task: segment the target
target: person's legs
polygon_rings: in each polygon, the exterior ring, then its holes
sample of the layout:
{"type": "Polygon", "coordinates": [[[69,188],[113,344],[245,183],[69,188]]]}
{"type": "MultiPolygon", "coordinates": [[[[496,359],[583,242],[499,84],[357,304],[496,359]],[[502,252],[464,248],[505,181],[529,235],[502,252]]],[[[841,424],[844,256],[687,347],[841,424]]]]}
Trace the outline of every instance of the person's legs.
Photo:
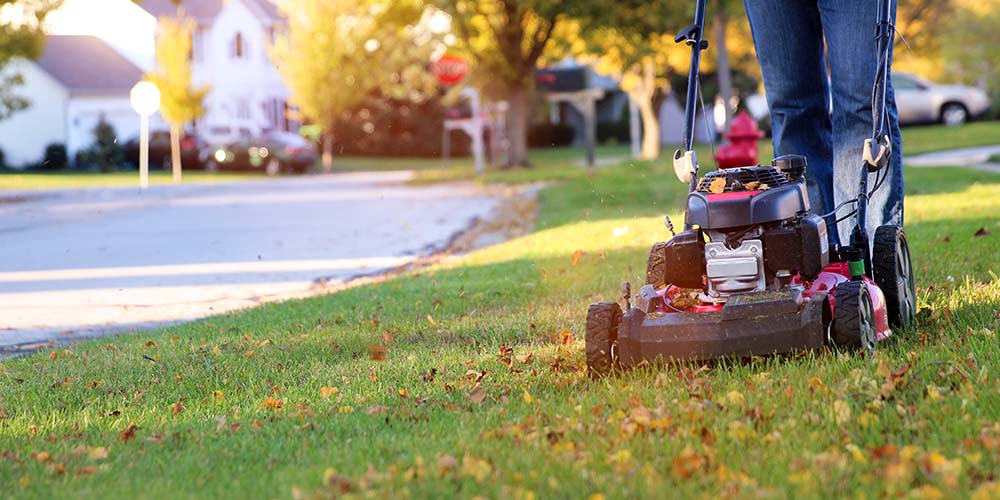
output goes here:
{"type": "MultiPolygon", "coordinates": [[[[878,65],[877,45],[874,36],[879,0],[819,0],[819,8],[828,48],[833,100],[832,120],[833,126],[833,180],[834,202],[839,203],[857,197],[863,166],[862,152],[865,139],[871,137],[873,125],[872,104],[872,91],[878,65]]],[[[903,180],[901,140],[893,90],[890,79],[886,100],[889,113],[888,127],[892,144],[892,155],[889,167],[879,174],[886,178],[869,201],[867,229],[870,240],[878,226],[889,223],[903,224],[903,180]]],[[[855,220],[849,217],[837,226],[843,243],[847,243],[855,220]]],[[[869,189],[875,186],[876,174],[869,174],[869,189]]],[[[895,19],[895,0],[890,11],[895,19]]],[[[846,207],[839,212],[846,215],[850,210],[846,207]]]]}
{"type": "MultiPolygon", "coordinates": [[[[763,77],[772,123],[772,134],[775,156],[786,154],[799,154],[807,157],[807,185],[810,196],[811,209],[814,213],[823,214],[833,209],[833,170],[831,124],[828,111],[829,93],[820,14],[815,1],[801,0],[744,0],[763,77]]],[[[829,230],[831,242],[837,242],[836,227],[829,230]]]]}

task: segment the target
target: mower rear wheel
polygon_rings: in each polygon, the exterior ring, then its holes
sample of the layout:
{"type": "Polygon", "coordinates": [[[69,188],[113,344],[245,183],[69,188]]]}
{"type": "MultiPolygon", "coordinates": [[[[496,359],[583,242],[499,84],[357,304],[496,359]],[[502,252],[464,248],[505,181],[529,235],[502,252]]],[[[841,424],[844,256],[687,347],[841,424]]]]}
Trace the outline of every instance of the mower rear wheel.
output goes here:
{"type": "Polygon", "coordinates": [[[618,365],[617,352],[617,343],[618,331],[622,318],[622,311],[618,304],[613,302],[601,302],[590,305],[587,316],[585,341],[588,372],[593,379],[605,376],[618,365]]]}
{"type": "Polygon", "coordinates": [[[646,276],[646,283],[652,285],[657,289],[666,286],[666,257],[665,250],[667,242],[658,242],[653,245],[648,254],[646,276]]]}
{"type": "Polygon", "coordinates": [[[864,281],[846,281],[836,287],[834,298],[834,315],[831,332],[834,344],[838,347],[853,350],[862,350],[866,352],[873,352],[876,348],[875,310],[867,288],[864,281]]]}
{"type": "Polygon", "coordinates": [[[873,268],[874,280],[886,297],[889,324],[893,327],[908,327],[912,322],[916,313],[915,281],[913,277],[912,264],[906,236],[901,227],[894,225],[884,225],[876,230],[873,243],[873,268]]]}

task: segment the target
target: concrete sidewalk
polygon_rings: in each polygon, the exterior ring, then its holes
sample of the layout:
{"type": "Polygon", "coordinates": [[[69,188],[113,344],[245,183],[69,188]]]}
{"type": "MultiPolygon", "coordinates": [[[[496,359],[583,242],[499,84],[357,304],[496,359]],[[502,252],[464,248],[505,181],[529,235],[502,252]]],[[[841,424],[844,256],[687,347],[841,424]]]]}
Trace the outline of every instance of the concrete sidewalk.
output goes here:
{"type": "Polygon", "coordinates": [[[904,158],[904,164],[913,167],[924,167],[955,166],[975,168],[1000,173],[1000,164],[990,162],[990,157],[1000,155],[1000,145],[992,146],[965,148],[928,153],[904,158]]]}

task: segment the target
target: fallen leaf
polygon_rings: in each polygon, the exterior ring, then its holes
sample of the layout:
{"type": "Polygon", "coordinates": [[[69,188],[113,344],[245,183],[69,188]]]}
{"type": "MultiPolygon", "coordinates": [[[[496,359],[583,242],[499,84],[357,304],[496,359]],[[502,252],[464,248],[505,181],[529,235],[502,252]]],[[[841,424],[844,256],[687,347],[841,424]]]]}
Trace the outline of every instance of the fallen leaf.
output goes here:
{"type": "Polygon", "coordinates": [[[980,227],[975,233],[974,236],[977,237],[981,237],[990,234],[988,230],[984,227],[980,227]]]}
{"type": "Polygon", "coordinates": [[[744,185],[745,190],[751,191],[755,190],[761,185],[761,181],[752,181],[744,185]]]}
{"type": "Polygon", "coordinates": [[[127,442],[130,440],[135,438],[135,432],[138,427],[135,423],[130,424],[118,434],[118,439],[123,442],[127,442]]]}
{"type": "Polygon", "coordinates": [[[96,468],[92,466],[85,466],[78,469],[75,474],[77,476],[88,476],[92,475],[96,472],[96,468]]]}
{"type": "Polygon", "coordinates": [[[486,393],[478,383],[474,389],[470,392],[469,397],[474,403],[478,405],[482,403],[486,397],[486,393]]]}
{"type": "Polygon", "coordinates": [[[369,347],[369,356],[372,360],[376,361],[380,361],[385,360],[387,351],[386,347],[379,344],[371,344],[369,347]]]}
{"type": "Polygon", "coordinates": [[[45,463],[51,460],[51,456],[49,452],[45,451],[40,451],[42,452],[37,452],[32,454],[32,458],[40,463],[45,463]]]}
{"type": "Polygon", "coordinates": [[[726,187],[727,182],[725,177],[718,177],[710,182],[709,187],[709,192],[715,194],[719,194],[724,192],[726,187]]]}
{"type": "Polygon", "coordinates": [[[14,453],[8,450],[5,450],[0,456],[1,456],[5,459],[16,463],[20,463],[20,462],[17,457],[14,453]]]}
{"type": "Polygon", "coordinates": [[[439,476],[443,476],[447,473],[454,470],[458,467],[458,463],[457,459],[450,455],[444,454],[446,455],[441,455],[438,459],[438,472],[439,476]]]}
{"type": "Polygon", "coordinates": [[[432,325],[430,326],[437,326],[437,324],[433,317],[429,314],[428,313],[426,317],[427,321],[432,325]]]}
{"type": "Polygon", "coordinates": [[[687,479],[691,477],[705,466],[707,462],[705,458],[700,455],[688,444],[674,459],[671,465],[671,474],[681,479],[687,479]]]}
{"type": "Polygon", "coordinates": [[[386,406],[380,405],[371,405],[367,410],[368,415],[380,415],[388,412],[390,408],[386,406]]]}
{"type": "Polygon", "coordinates": [[[579,250],[576,250],[572,256],[571,261],[571,265],[576,266],[585,254],[583,251],[578,249],[579,250]]]}
{"type": "Polygon", "coordinates": [[[320,388],[320,394],[323,399],[328,399],[340,390],[336,387],[329,386],[325,386],[320,388]]]}
{"type": "Polygon", "coordinates": [[[332,469],[327,469],[324,473],[324,481],[331,489],[336,494],[345,494],[350,492],[353,488],[353,483],[349,478],[339,475],[332,469]]]}
{"type": "Polygon", "coordinates": [[[178,400],[173,406],[172,404],[172,413],[175,415],[180,413],[184,411],[184,406],[182,400],[178,400]]]}
{"type": "Polygon", "coordinates": [[[516,360],[523,364],[528,364],[532,362],[533,358],[533,353],[527,353],[529,354],[515,356],[516,360]]]}
{"type": "Polygon", "coordinates": [[[263,407],[268,409],[277,410],[282,409],[284,405],[284,401],[280,399],[270,398],[272,397],[268,397],[263,400],[262,405],[263,407]]]}
{"type": "Polygon", "coordinates": [[[7,418],[3,405],[0,405],[0,419],[4,419],[7,418]]]}
{"type": "Polygon", "coordinates": [[[532,395],[526,391],[524,391],[522,397],[522,398],[526,404],[532,404],[534,400],[532,395]]]}
{"type": "Polygon", "coordinates": [[[849,405],[844,400],[836,400],[833,405],[834,417],[837,424],[842,425],[850,421],[851,415],[851,410],[849,405]]]}
{"type": "Polygon", "coordinates": [[[90,459],[95,460],[101,460],[106,459],[109,455],[108,449],[104,447],[87,447],[87,453],[90,459]]]}
{"type": "Polygon", "coordinates": [[[216,391],[213,391],[213,398],[215,402],[223,402],[225,399],[225,395],[222,391],[218,390],[214,390],[216,391]]]}

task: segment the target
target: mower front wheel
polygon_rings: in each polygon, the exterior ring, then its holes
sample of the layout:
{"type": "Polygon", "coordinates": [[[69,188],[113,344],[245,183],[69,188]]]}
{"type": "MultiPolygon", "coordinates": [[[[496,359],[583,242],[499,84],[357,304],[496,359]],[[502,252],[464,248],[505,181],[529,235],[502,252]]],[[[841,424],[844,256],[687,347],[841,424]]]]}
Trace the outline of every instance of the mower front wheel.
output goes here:
{"type": "Polygon", "coordinates": [[[834,344],[838,347],[853,350],[862,350],[866,352],[873,352],[876,348],[877,339],[876,335],[874,307],[865,282],[851,280],[837,286],[834,296],[834,313],[831,331],[834,344]]]}
{"type": "Polygon", "coordinates": [[[618,365],[617,352],[617,343],[618,331],[622,318],[622,312],[620,306],[613,302],[601,302],[590,305],[587,316],[585,341],[588,372],[592,378],[599,378],[605,376],[618,365]]]}
{"type": "Polygon", "coordinates": [[[916,313],[916,298],[912,264],[906,236],[902,228],[896,225],[883,225],[876,230],[873,243],[873,268],[874,280],[886,297],[889,324],[893,327],[908,327],[912,322],[916,313]]]}
{"type": "Polygon", "coordinates": [[[666,256],[665,251],[667,244],[666,242],[658,242],[653,245],[648,255],[646,277],[646,283],[652,285],[657,289],[666,286],[666,256]]]}

